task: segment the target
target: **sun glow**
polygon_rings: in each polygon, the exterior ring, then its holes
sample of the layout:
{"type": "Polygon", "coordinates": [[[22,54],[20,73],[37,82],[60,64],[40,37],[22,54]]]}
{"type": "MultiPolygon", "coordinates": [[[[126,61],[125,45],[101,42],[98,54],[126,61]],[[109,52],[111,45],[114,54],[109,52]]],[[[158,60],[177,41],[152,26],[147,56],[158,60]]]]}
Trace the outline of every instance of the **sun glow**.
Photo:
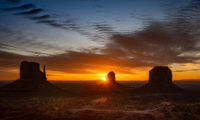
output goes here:
{"type": "Polygon", "coordinates": [[[105,76],[104,75],[101,79],[102,81],[106,82],[107,80],[105,76]]]}

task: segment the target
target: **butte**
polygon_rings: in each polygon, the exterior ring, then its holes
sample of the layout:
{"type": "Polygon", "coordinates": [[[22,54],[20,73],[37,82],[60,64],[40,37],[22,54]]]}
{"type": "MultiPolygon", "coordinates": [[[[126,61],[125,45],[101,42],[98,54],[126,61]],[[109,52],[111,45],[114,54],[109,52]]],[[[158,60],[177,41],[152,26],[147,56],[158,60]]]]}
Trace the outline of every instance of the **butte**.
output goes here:
{"type": "Polygon", "coordinates": [[[40,69],[40,64],[35,62],[22,61],[20,67],[20,78],[12,83],[9,84],[1,88],[2,91],[8,93],[13,94],[13,93],[17,95],[17,94],[40,95],[40,94],[47,95],[56,94],[62,90],[58,88],[52,84],[48,81],[47,80],[45,69],[45,65],[43,68],[43,73],[40,69]]]}
{"type": "Polygon", "coordinates": [[[172,78],[172,72],[168,67],[164,66],[157,66],[155,67],[149,71],[149,79],[148,83],[140,88],[139,89],[139,90],[147,92],[159,93],[162,92],[171,92],[169,93],[176,92],[180,92],[182,89],[178,87],[178,86],[173,83],[172,78]]]}

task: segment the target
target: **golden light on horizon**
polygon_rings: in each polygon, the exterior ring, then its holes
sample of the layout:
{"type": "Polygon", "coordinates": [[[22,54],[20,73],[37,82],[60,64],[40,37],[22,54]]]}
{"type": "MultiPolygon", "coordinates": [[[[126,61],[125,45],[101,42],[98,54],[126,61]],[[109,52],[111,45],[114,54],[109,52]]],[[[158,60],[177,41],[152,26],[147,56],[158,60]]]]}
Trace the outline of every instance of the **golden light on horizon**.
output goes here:
{"type": "MultiPolygon", "coordinates": [[[[46,70],[47,78],[50,81],[85,81],[100,80],[98,81],[106,82],[106,76],[107,72],[112,68],[107,68],[104,70],[100,69],[96,69],[90,70],[91,69],[87,69],[85,70],[90,72],[86,73],[70,73],[62,71],[50,70],[50,68],[46,70]]],[[[199,79],[200,77],[200,70],[198,69],[200,65],[200,64],[190,64],[186,63],[188,64],[172,64],[170,67],[173,73],[173,80],[188,80],[193,79],[191,80],[199,79]]],[[[139,81],[148,80],[149,71],[151,68],[152,67],[147,68],[147,67],[143,68],[133,69],[128,70],[134,72],[132,73],[126,73],[123,71],[118,70],[113,68],[116,72],[116,80],[119,81],[127,81],[132,80],[139,81]]],[[[19,78],[19,69],[17,68],[6,68],[0,70],[2,74],[1,75],[1,80],[15,80],[15,79],[19,78]]]]}
{"type": "Polygon", "coordinates": [[[107,81],[106,76],[104,76],[100,79],[105,82],[107,81]]]}

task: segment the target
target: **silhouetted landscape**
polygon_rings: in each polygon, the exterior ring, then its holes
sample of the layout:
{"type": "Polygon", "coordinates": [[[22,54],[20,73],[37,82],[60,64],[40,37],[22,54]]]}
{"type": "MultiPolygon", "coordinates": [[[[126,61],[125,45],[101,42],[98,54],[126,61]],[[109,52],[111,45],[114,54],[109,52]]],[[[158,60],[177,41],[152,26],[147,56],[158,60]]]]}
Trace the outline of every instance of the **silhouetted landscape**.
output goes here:
{"type": "Polygon", "coordinates": [[[57,0],[0,0],[0,120],[200,120],[200,11],[200,0],[57,0]]]}
{"type": "Polygon", "coordinates": [[[84,81],[52,82],[48,82],[46,78],[45,66],[43,72],[41,72],[39,63],[23,61],[20,66],[20,78],[13,82],[1,82],[0,85],[0,115],[1,119],[14,119],[18,120],[25,119],[56,119],[61,120],[61,119],[84,120],[105,119],[112,120],[114,119],[125,120],[129,119],[134,120],[149,120],[166,119],[195,120],[200,119],[200,81],[189,81],[188,82],[180,81],[174,84],[172,80],[172,71],[167,67],[156,67],[151,70],[149,74],[149,82],[122,82],[115,81],[115,73],[112,71],[107,74],[108,83],[102,83],[102,81],[84,81]]]}

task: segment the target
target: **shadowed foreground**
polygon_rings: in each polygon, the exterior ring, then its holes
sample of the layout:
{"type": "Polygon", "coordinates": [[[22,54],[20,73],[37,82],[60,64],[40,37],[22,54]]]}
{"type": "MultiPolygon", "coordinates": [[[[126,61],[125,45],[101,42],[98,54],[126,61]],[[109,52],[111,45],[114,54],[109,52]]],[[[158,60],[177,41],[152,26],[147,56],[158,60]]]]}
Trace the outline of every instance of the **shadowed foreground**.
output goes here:
{"type": "Polygon", "coordinates": [[[120,120],[157,120],[161,119],[165,120],[169,119],[178,120],[200,120],[200,95],[199,97],[200,89],[200,83],[197,82],[193,83],[192,82],[184,83],[181,82],[177,84],[181,87],[191,91],[191,92],[183,94],[179,93],[161,94],[145,94],[133,93],[134,88],[145,85],[144,83],[138,82],[121,82],[119,83],[127,88],[125,89],[113,89],[105,88],[103,89],[100,83],[96,82],[54,82],[54,85],[66,91],[66,93],[62,95],[58,96],[44,97],[35,97],[25,96],[15,97],[18,95],[12,96],[6,96],[0,97],[0,116],[1,120],[16,119],[14,120],[29,119],[33,119],[68,120],[66,119],[75,120],[91,120],[100,119],[111,120],[115,119],[120,120]]]}

